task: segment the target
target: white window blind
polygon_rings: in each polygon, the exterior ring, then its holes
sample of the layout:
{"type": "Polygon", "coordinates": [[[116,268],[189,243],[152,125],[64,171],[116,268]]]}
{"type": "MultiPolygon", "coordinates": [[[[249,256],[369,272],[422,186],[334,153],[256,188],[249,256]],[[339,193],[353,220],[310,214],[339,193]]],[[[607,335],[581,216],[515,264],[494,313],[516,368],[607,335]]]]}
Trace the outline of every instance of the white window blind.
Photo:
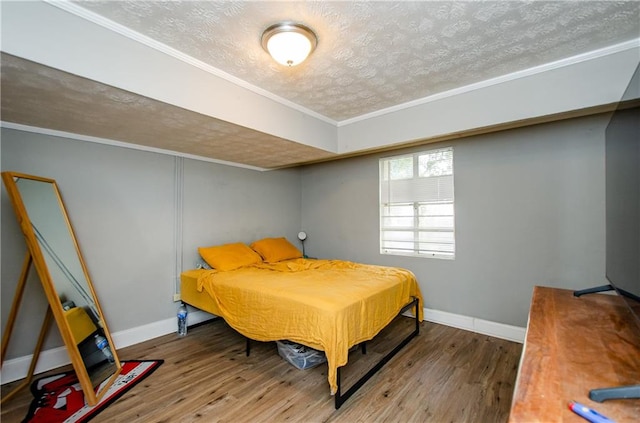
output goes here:
{"type": "Polygon", "coordinates": [[[454,182],[453,169],[453,148],[450,147],[405,155],[380,159],[380,250],[382,254],[393,254],[454,259],[455,255],[454,182]]]}

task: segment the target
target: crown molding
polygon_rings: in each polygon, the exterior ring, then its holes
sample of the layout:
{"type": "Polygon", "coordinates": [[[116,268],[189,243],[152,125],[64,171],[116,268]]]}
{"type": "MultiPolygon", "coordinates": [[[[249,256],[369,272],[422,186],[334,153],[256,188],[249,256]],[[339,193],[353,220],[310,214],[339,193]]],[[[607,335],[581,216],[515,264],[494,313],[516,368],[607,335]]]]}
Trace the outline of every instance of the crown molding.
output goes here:
{"type": "Polygon", "coordinates": [[[607,56],[621,52],[640,48],[640,37],[626,42],[610,46],[556,61],[537,66],[465,86],[446,91],[390,107],[338,122],[338,127],[345,126],[354,123],[421,105],[481,89],[511,81],[524,78],[538,74],[573,65],[583,62],[607,56]]]}
{"type": "Polygon", "coordinates": [[[84,8],[79,5],[68,0],[43,0],[44,2],[102,27],[120,35],[149,47],[231,83],[286,106],[293,109],[332,125],[337,126],[338,122],[314,111],[277,95],[221,70],[160,42],[84,8]]]}

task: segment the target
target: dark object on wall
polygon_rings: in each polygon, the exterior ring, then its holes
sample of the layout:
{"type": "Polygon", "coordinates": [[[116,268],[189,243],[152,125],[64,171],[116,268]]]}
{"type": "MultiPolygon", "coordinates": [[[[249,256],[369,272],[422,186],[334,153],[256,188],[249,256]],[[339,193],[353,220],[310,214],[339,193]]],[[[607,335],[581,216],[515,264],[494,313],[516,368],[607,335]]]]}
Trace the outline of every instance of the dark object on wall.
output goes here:
{"type": "MultiPolygon", "coordinates": [[[[609,285],[601,286],[573,292],[576,297],[587,294],[611,290],[615,290],[624,300],[632,314],[637,327],[637,333],[640,337],[640,97],[640,65],[636,70],[618,107],[612,116],[605,132],[606,140],[605,152],[606,160],[606,275],[609,285]]],[[[640,398],[640,379],[637,385],[597,388],[590,391],[589,396],[592,400],[600,402],[611,399],[640,398]]]]}

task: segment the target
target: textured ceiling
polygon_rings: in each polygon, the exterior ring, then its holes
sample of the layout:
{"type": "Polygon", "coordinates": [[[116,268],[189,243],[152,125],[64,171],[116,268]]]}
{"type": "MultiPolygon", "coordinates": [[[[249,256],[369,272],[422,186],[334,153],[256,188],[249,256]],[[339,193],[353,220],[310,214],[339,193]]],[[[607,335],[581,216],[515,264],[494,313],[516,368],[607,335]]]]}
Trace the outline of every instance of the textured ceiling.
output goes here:
{"type": "MultiPolygon", "coordinates": [[[[475,1],[471,2],[281,1],[130,1],[87,1],[65,2],[101,19],[107,19],[169,47],[228,75],[230,81],[244,81],[243,85],[284,103],[299,105],[297,109],[338,125],[359,117],[447,91],[640,38],[640,2],[586,1],[475,1]],[[292,19],[310,26],[318,34],[318,47],[306,62],[292,69],[276,64],[263,50],[259,41],[263,30],[275,22],[292,19]]],[[[16,57],[2,54],[2,121],[104,138],[264,168],[275,168],[339,157],[334,153],[237,125],[16,57]]]]}
{"type": "Polygon", "coordinates": [[[639,37],[639,2],[589,1],[498,1],[452,2],[422,1],[418,2],[332,1],[305,2],[265,1],[163,1],[81,1],[81,6],[261,88],[334,120],[341,121],[455,88],[529,68],[639,37]],[[318,47],[308,61],[297,67],[287,68],[277,64],[261,49],[260,38],[265,28],[281,20],[298,21],[311,27],[318,35],[318,47]]]}
{"type": "Polygon", "coordinates": [[[263,168],[275,168],[294,165],[300,163],[330,158],[336,154],[252,130],[157,101],[106,85],[101,84],[9,55],[2,53],[2,119],[10,122],[120,141],[198,156],[263,168]]]}

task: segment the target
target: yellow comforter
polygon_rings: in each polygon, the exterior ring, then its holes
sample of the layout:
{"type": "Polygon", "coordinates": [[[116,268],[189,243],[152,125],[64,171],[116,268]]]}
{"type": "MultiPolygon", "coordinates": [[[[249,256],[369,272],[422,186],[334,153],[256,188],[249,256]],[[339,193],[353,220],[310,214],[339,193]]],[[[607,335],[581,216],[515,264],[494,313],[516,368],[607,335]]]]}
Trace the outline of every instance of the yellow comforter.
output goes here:
{"type": "MultiPolygon", "coordinates": [[[[418,297],[423,305],[420,290],[414,275],[406,269],[359,264],[347,261],[296,259],[272,264],[263,263],[226,272],[211,270],[203,273],[198,279],[198,290],[209,293],[226,322],[240,333],[249,338],[261,341],[290,340],[325,352],[328,364],[328,378],[332,395],[337,391],[337,368],[347,363],[349,347],[372,338],[390,322],[413,297],[418,297]]],[[[418,307],[419,319],[422,320],[422,307],[418,307]]]]}

